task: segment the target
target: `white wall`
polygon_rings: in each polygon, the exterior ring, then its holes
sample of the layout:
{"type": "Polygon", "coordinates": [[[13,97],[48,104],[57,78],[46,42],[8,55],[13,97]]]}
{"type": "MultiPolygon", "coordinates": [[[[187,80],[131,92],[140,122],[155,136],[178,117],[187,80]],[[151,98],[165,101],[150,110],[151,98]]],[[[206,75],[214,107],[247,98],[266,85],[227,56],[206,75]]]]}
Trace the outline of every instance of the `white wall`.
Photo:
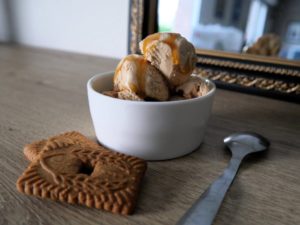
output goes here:
{"type": "Polygon", "coordinates": [[[10,37],[9,22],[7,11],[7,7],[6,0],[0,0],[0,42],[4,42],[9,41],[10,37]]]}
{"type": "Polygon", "coordinates": [[[13,19],[13,36],[16,42],[27,45],[71,51],[104,56],[120,58],[127,54],[128,36],[129,6],[129,0],[37,0],[9,0],[13,19]]]}

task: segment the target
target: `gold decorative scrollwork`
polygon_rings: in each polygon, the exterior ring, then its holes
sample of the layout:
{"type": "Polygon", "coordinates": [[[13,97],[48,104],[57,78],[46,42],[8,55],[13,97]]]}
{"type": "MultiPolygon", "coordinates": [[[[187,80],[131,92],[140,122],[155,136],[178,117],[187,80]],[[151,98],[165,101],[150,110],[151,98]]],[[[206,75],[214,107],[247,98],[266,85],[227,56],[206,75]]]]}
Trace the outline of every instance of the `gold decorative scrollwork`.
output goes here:
{"type": "Polygon", "coordinates": [[[203,64],[217,66],[219,66],[227,68],[241,69],[259,72],[263,72],[270,73],[278,75],[284,75],[296,77],[300,77],[300,70],[289,69],[271,66],[261,65],[259,65],[255,63],[251,64],[243,62],[232,61],[219,59],[215,59],[203,57],[197,57],[197,62],[203,64]]]}
{"type": "Polygon", "coordinates": [[[291,94],[300,95],[300,83],[286,82],[282,80],[277,80],[270,78],[266,78],[251,76],[236,72],[232,72],[217,70],[198,68],[193,73],[195,73],[203,77],[205,77],[214,81],[220,81],[229,84],[233,84],[241,86],[246,88],[249,87],[256,88],[264,90],[270,90],[280,92],[286,94],[291,94]]]}

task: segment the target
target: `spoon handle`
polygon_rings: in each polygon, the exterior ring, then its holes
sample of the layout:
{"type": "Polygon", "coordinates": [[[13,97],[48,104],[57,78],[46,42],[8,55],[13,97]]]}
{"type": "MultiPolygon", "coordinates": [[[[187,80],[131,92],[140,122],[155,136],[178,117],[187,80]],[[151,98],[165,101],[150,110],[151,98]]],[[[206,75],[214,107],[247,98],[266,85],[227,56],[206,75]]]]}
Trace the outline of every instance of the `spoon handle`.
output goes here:
{"type": "Polygon", "coordinates": [[[184,215],[179,221],[176,225],[211,225],[215,217],[224,198],[226,193],[230,186],[238,170],[240,164],[243,158],[232,157],[230,161],[228,166],[220,177],[212,183],[208,189],[199,197],[193,205],[184,215]]]}

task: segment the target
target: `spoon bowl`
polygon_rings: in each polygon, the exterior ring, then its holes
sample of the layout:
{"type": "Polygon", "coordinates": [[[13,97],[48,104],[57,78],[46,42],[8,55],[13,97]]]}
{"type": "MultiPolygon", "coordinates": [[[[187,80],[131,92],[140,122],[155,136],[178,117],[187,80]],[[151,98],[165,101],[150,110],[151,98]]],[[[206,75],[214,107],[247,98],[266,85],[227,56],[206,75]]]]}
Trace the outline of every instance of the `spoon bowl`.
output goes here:
{"type": "Polygon", "coordinates": [[[224,139],[224,143],[227,147],[231,148],[233,142],[241,144],[251,148],[252,150],[252,152],[264,151],[265,150],[269,147],[270,143],[266,138],[261,135],[258,134],[253,132],[238,132],[240,133],[235,133],[229,136],[224,139]]]}
{"type": "Polygon", "coordinates": [[[241,161],[246,155],[257,152],[261,152],[268,149],[268,148],[270,144],[268,140],[266,138],[259,134],[252,132],[238,132],[240,133],[235,133],[223,139],[225,145],[230,149],[233,158],[241,158],[241,161]]]}

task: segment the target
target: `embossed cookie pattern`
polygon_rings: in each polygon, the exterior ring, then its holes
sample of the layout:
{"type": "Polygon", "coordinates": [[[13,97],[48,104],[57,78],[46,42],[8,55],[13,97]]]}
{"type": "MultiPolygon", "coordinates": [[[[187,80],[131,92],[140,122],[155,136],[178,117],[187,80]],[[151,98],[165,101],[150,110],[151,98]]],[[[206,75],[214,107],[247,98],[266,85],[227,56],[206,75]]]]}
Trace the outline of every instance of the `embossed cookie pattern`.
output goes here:
{"type": "Polygon", "coordinates": [[[24,152],[28,159],[32,159],[31,163],[17,182],[17,189],[21,192],[26,194],[74,204],[78,203],[91,207],[126,215],[132,213],[136,203],[139,186],[142,178],[146,169],[146,162],[138,158],[115,152],[106,149],[89,140],[82,135],[76,132],[70,132],[65,134],[61,135],[26,146],[24,152]]]}

